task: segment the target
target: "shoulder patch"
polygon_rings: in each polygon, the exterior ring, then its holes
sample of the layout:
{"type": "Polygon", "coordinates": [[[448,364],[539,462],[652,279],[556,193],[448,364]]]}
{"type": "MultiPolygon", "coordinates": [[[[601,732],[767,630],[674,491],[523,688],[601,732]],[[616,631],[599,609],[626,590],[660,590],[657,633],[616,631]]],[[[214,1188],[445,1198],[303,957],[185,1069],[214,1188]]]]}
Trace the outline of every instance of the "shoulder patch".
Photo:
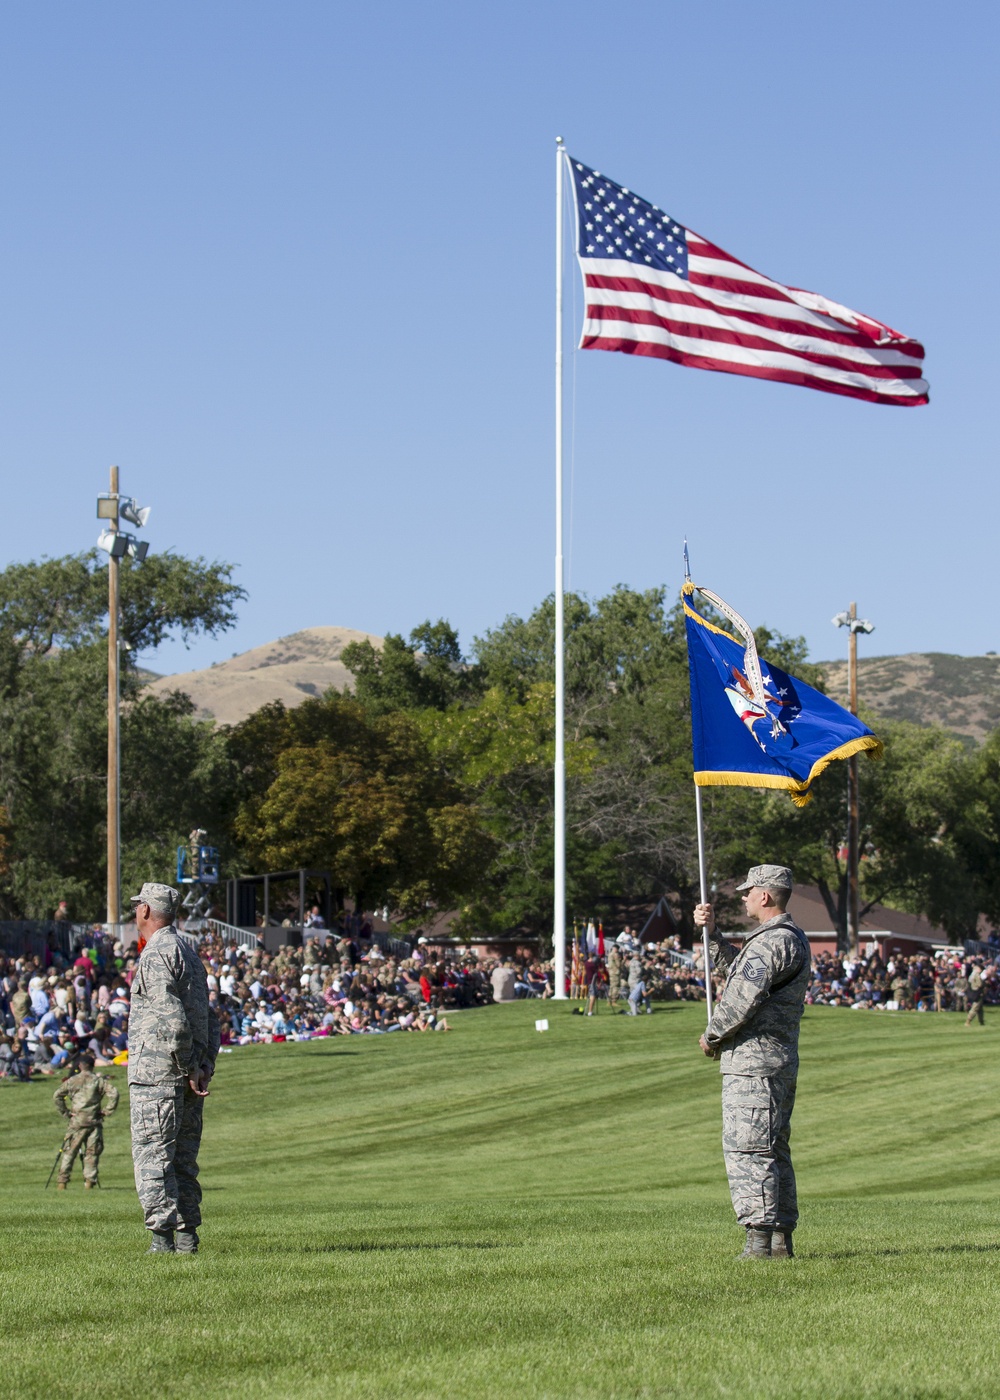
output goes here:
{"type": "Polygon", "coordinates": [[[744,979],[758,985],[762,980],[766,971],[766,964],[763,958],[757,955],[752,955],[743,963],[742,972],[744,979]]]}

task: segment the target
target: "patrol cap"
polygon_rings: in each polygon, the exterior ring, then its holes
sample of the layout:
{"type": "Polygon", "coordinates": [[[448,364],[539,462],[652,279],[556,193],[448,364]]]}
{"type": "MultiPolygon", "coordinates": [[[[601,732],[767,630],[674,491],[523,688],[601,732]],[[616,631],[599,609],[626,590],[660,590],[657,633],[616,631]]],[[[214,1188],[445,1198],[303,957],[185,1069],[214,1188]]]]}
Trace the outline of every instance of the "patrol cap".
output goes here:
{"type": "Polygon", "coordinates": [[[130,902],[134,909],[138,904],[148,904],[151,910],[164,914],[172,918],[176,912],[179,902],[179,895],[177,890],[165,884],[153,882],[146,882],[142,886],[139,894],[130,898],[130,902]]]}
{"type": "Polygon", "coordinates": [[[793,876],[790,868],[777,865],[765,864],[752,867],[749,871],[745,882],[737,886],[737,891],[744,891],[756,887],[765,887],[790,891],[793,887],[793,876]]]}

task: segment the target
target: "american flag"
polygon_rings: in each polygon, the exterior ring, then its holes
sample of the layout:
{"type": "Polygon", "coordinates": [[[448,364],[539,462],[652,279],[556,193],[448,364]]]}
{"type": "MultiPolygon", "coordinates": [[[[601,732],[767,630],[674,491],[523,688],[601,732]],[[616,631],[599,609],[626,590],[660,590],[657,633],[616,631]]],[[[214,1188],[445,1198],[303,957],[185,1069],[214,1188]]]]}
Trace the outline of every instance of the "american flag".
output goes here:
{"type": "Polygon", "coordinates": [[[628,190],[570,158],[577,213],[577,251],[585,286],[586,314],[580,347],[652,356],[694,367],[775,380],[885,404],[918,405],[928,403],[928,384],[922,377],[923,346],[885,325],[815,293],[784,286],[760,274],[628,190]]]}

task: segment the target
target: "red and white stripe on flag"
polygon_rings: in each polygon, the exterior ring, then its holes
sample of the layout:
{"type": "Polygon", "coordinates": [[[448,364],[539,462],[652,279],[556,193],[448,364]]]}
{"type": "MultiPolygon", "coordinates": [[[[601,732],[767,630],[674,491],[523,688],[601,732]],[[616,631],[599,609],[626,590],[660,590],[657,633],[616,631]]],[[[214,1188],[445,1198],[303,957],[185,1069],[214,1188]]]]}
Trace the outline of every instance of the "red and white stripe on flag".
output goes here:
{"type": "Polygon", "coordinates": [[[698,368],[769,379],[881,403],[905,405],[927,404],[929,386],[922,376],[923,345],[884,324],[815,293],[784,286],[749,267],[689,229],[683,228],[624,188],[573,161],[574,189],[577,201],[578,256],[584,280],[586,312],[580,347],[651,356],[698,368]],[[656,242],[668,227],[673,234],[668,243],[656,242]]]}

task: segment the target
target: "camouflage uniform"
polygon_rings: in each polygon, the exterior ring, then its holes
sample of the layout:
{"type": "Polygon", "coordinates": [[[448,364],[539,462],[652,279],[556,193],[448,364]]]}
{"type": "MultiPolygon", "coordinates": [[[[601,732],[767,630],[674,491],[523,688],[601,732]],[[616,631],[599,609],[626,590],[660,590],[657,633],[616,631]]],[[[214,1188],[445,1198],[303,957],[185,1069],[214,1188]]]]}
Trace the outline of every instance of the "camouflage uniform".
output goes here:
{"type": "Polygon", "coordinates": [[[807,938],[787,914],[780,913],[747,935],[741,950],[714,934],[710,948],[716,965],[727,969],[726,983],[704,1038],[721,1060],[724,1156],[734,1210],[741,1224],[757,1229],[794,1230],[798,1217],[795,1180],[789,1146],[790,1124],[796,1089],[799,1026],[811,973],[811,957],[807,938]]]}
{"type": "Polygon", "coordinates": [[[627,979],[629,990],[628,1003],[630,1015],[634,1016],[638,1014],[638,1003],[644,999],[646,990],[644,962],[637,951],[629,961],[627,979]]]}
{"type": "Polygon", "coordinates": [[[136,1185],[147,1228],[160,1233],[176,1229],[192,1231],[201,1221],[197,1158],[202,1132],[203,1099],[191,1090],[188,1081],[203,1069],[213,1069],[220,1042],[219,1019],[209,1002],[206,970],[191,945],[170,924],[153,933],[141,954],[131,991],[128,1075],[130,1094],[132,1148],[136,1185]]]}
{"type": "Polygon", "coordinates": [[[984,1002],[987,988],[981,970],[978,966],[974,966],[969,976],[968,983],[968,1013],[966,1025],[970,1025],[977,1017],[981,1025],[985,1025],[984,1012],[984,1002]]]}
{"type": "Polygon", "coordinates": [[[616,947],[612,945],[608,955],[607,963],[608,985],[607,997],[609,1006],[613,1008],[621,997],[621,960],[616,947]]]}
{"type": "Polygon", "coordinates": [[[69,1120],[59,1165],[58,1181],[62,1186],[68,1183],[77,1153],[82,1156],[84,1181],[92,1186],[98,1184],[98,1162],[103,1149],[103,1135],[102,1120],[116,1109],[119,1099],[119,1091],[111,1081],[85,1068],[63,1081],[53,1096],[58,1112],[69,1120]]]}
{"type": "Polygon", "coordinates": [[[31,1000],[26,984],[22,984],[11,998],[9,1004],[16,1028],[19,1027],[24,1018],[29,1012],[31,1008],[31,1000]]]}

